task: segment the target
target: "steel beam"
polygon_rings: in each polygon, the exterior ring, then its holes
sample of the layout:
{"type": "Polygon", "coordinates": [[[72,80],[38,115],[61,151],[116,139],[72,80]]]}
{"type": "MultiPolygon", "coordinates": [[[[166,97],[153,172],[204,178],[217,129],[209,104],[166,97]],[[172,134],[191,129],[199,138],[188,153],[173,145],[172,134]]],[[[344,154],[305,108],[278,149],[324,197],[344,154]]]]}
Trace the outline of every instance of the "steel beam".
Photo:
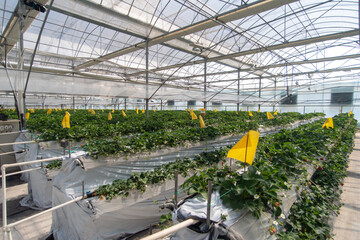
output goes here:
{"type": "MultiPolygon", "coordinates": [[[[250,50],[234,53],[219,57],[208,58],[207,61],[210,62],[218,61],[224,59],[250,55],[263,52],[278,50],[291,47],[296,47],[325,41],[341,39],[342,38],[356,36],[358,33],[359,29],[343,32],[317,37],[306,39],[290,42],[275,45],[266,47],[262,47],[250,50]]],[[[150,70],[152,72],[156,72],[170,69],[174,68],[178,68],[191,65],[204,63],[204,60],[197,60],[195,61],[191,61],[183,63],[176,64],[163,67],[150,70]]],[[[310,63],[310,59],[309,61],[306,63],[310,63]]],[[[232,71],[236,73],[236,70],[232,71]]],[[[249,68],[245,70],[250,70],[249,68]]],[[[262,68],[265,69],[266,67],[262,68]]]]}
{"type": "MultiPolygon", "coordinates": [[[[204,20],[186,27],[175,30],[149,39],[149,46],[151,46],[162,43],[172,40],[207,29],[229,22],[250,16],[266,11],[283,6],[284,5],[298,1],[299,0],[264,0],[262,1],[258,1],[254,3],[242,6],[238,8],[216,16],[212,18],[204,20]]],[[[98,58],[91,60],[79,65],[75,69],[77,70],[95,65],[103,61],[111,59],[117,57],[142,49],[146,48],[146,41],[142,42],[134,45],[102,56],[98,58]]],[[[228,57],[223,59],[229,59],[228,57]]]]}

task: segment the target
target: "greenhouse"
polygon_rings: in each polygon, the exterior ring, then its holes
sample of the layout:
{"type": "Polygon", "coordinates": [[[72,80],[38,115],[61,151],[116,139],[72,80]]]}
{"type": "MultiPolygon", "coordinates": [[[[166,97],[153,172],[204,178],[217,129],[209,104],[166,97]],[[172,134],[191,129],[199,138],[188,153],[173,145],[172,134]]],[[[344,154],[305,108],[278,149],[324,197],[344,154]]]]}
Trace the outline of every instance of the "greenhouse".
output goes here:
{"type": "Polygon", "coordinates": [[[0,0],[0,106],[1,222],[1,239],[28,240],[108,239],[227,240],[288,240],[317,239],[360,240],[360,137],[357,133],[360,107],[360,2],[355,0],[45,0],[0,0]]]}

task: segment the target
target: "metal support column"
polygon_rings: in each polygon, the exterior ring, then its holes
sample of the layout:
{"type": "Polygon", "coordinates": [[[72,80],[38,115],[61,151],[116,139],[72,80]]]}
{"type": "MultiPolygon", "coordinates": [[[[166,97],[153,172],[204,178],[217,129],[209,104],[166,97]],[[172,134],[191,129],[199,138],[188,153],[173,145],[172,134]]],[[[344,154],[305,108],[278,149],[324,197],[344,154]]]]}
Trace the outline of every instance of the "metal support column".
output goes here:
{"type": "Polygon", "coordinates": [[[46,96],[42,96],[42,108],[44,111],[45,107],[45,102],[46,96]]]}
{"type": "Polygon", "coordinates": [[[127,111],[127,98],[124,98],[124,110],[127,111]]]}
{"type": "MultiPolygon", "coordinates": [[[[261,82],[262,78],[260,75],[259,80],[259,100],[260,102],[261,94],[261,82]]],[[[261,105],[259,101],[258,108],[259,109],[260,109],[260,105],[261,105]]]]}
{"type": "Polygon", "coordinates": [[[146,43],[145,53],[146,65],[146,77],[145,75],[146,81],[146,100],[145,98],[146,104],[146,117],[149,117],[149,100],[148,91],[149,75],[149,71],[148,73],[149,67],[149,41],[147,38],[146,43]]]}
{"type": "Polygon", "coordinates": [[[239,112],[240,108],[239,98],[240,92],[240,69],[238,69],[238,80],[237,84],[238,82],[237,87],[237,93],[238,97],[237,108],[237,112],[239,112]]]}
{"type": "Polygon", "coordinates": [[[15,87],[17,102],[17,107],[19,115],[21,129],[22,129],[26,128],[25,111],[25,95],[23,94],[25,77],[24,72],[24,63],[23,59],[24,47],[23,42],[24,20],[24,16],[26,13],[25,8],[24,1],[19,0],[18,2],[18,6],[19,28],[19,33],[20,35],[17,49],[18,53],[17,78],[16,77],[15,87]]]}
{"type": "MultiPolygon", "coordinates": [[[[277,83],[276,79],[274,79],[274,100],[276,100],[276,94],[277,96],[276,91],[276,87],[277,87],[276,83],[277,83]]],[[[275,104],[273,106],[273,111],[275,111],[275,109],[276,101],[275,104]]]]}
{"type": "Polygon", "coordinates": [[[163,100],[161,100],[160,104],[161,102],[161,112],[163,109],[163,100]]]}
{"type": "Polygon", "coordinates": [[[73,112],[75,112],[75,97],[73,95],[73,112]]]}
{"type": "Polygon", "coordinates": [[[207,229],[211,228],[210,227],[211,221],[210,222],[211,208],[211,203],[212,187],[212,181],[208,180],[208,186],[207,203],[207,216],[206,221],[207,229]]]}
{"type": "Polygon", "coordinates": [[[204,107],[206,110],[206,104],[207,106],[206,100],[206,96],[207,86],[206,88],[207,80],[207,60],[205,57],[204,66],[204,107]]]}

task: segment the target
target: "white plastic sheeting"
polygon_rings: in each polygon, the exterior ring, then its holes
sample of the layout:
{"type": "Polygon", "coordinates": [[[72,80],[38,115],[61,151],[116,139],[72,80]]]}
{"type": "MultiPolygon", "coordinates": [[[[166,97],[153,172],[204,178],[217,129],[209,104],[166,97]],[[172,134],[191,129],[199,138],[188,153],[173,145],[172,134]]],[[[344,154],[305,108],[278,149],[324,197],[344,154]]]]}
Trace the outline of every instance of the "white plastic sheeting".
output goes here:
{"type": "MultiPolygon", "coordinates": [[[[29,207],[33,209],[40,210],[46,209],[52,207],[52,199],[53,181],[59,171],[58,169],[54,169],[40,168],[40,169],[29,172],[28,191],[28,195],[23,198],[20,202],[20,205],[29,207]]],[[[63,156],[62,150],[57,152],[56,149],[48,149],[44,151],[40,150],[37,156],[37,159],[43,159],[61,156],[63,156]]],[[[77,157],[86,154],[84,151],[80,151],[72,153],[71,157],[77,157]]],[[[39,163],[35,164],[29,165],[31,168],[35,167],[39,167],[42,165],[39,163]]],[[[45,162],[44,166],[47,164],[45,162]]],[[[66,158],[66,156],[63,157],[66,158]]]]}
{"type": "MultiPolygon", "coordinates": [[[[22,178],[28,181],[28,195],[23,198],[20,202],[20,206],[26,206],[38,210],[49,208],[52,206],[52,180],[57,173],[57,170],[49,170],[45,168],[41,168],[25,173],[23,173],[22,178]]],[[[29,144],[25,144],[25,148],[29,150],[23,154],[19,157],[17,155],[17,162],[29,162],[40,159],[44,159],[48,158],[53,157],[63,156],[63,150],[60,151],[57,149],[44,148],[45,143],[40,147],[39,143],[31,143],[29,144]]],[[[47,164],[36,163],[27,165],[22,166],[22,170],[40,167],[47,164]]],[[[21,133],[16,141],[27,139],[29,133],[21,133]]]]}
{"type": "MultiPolygon", "coordinates": [[[[71,77],[33,72],[30,77],[30,81],[26,92],[35,94],[42,93],[64,95],[89,96],[116,97],[123,97],[140,98],[144,99],[149,97],[157,90],[158,86],[148,85],[148,92],[145,84],[141,84],[120,82],[115,82],[123,79],[115,78],[111,80],[97,76],[97,79],[84,78],[78,77],[71,77]]],[[[154,99],[177,100],[192,100],[205,101],[217,93],[200,91],[166,87],[161,87],[154,97],[154,99]]],[[[231,102],[242,102],[246,97],[246,102],[258,102],[259,98],[255,96],[250,97],[242,95],[220,93],[210,100],[212,101],[231,102]]],[[[4,69],[0,69],[0,80],[3,84],[0,85],[0,91],[12,91],[4,69]]],[[[17,70],[8,70],[10,79],[15,79],[17,70]]]]}
{"type": "MultiPolygon", "coordinates": [[[[13,150],[21,153],[15,153],[16,162],[18,163],[32,161],[30,160],[34,160],[37,158],[38,150],[38,144],[36,143],[28,143],[26,144],[17,144],[13,145],[13,150]],[[20,152],[23,151],[25,152],[20,152]]],[[[30,141],[32,140],[31,135],[28,131],[22,131],[18,137],[16,138],[15,142],[25,142],[30,141]]],[[[24,172],[26,173],[22,173],[20,179],[27,182],[29,178],[29,172],[24,172]]],[[[24,165],[19,167],[22,170],[26,170],[32,168],[30,165],[24,165]]]]}
{"type": "MultiPolygon", "coordinates": [[[[20,202],[20,206],[26,206],[38,210],[43,210],[52,206],[52,182],[59,170],[50,170],[46,168],[41,168],[26,173],[22,173],[21,179],[28,182],[28,195],[23,198],[20,202]]],[[[15,151],[27,150],[23,153],[16,154],[16,162],[30,162],[36,160],[49,158],[63,156],[65,157],[63,148],[56,142],[43,142],[37,143],[18,144],[13,147],[15,151]]],[[[28,131],[23,131],[16,140],[16,142],[31,141],[31,135],[28,131]]],[[[47,163],[35,163],[27,165],[21,166],[21,170],[36,168],[47,165],[47,163]]],[[[72,157],[77,157],[86,153],[83,151],[80,151],[72,153],[72,157]]]]}
{"type": "MultiPolygon", "coordinates": [[[[127,198],[123,198],[119,197],[109,201],[105,200],[101,200],[97,197],[86,199],[57,210],[53,212],[53,234],[56,239],[117,239],[142,230],[146,228],[151,224],[158,223],[161,215],[169,211],[162,212],[158,209],[160,204],[173,196],[174,180],[170,180],[163,183],[148,187],[146,192],[142,193],[138,191],[131,191],[127,198]]],[[[82,195],[81,181],[85,181],[85,191],[92,191],[96,189],[101,185],[111,183],[116,175],[116,171],[106,171],[105,168],[98,167],[85,171],[82,167],[83,163],[86,169],[86,159],[82,164],[77,160],[71,159],[63,162],[63,166],[57,178],[55,179],[53,193],[53,205],[55,206],[75,198],[82,195]]],[[[184,178],[179,177],[179,184],[184,183],[184,178]]],[[[117,176],[121,178],[121,174],[117,176]]]]}
{"type": "Polygon", "coordinates": [[[26,206],[37,210],[41,210],[49,208],[52,206],[52,179],[56,176],[58,171],[52,170],[47,170],[46,168],[42,168],[34,171],[31,171],[29,175],[28,190],[28,195],[23,198],[20,202],[20,206],[26,206]]]}

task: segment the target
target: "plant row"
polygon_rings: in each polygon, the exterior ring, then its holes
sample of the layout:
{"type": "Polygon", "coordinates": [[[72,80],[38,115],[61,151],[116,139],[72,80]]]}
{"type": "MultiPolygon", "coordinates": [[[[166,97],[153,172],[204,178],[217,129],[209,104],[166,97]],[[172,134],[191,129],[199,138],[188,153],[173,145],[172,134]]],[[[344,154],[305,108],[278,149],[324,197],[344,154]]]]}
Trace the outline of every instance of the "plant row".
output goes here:
{"type": "Polygon", "coordinates": [[[356,130],[356,121],[353,121],[348,128],[340,137],[337,143],[331,150],[326,159],[325,164],[316,171],[309,182],[305,182],[307,188],[301,192],[300,197],[296,203],[292,206],[290,215],[284,226],[284,230],[277,235],[278,239],[288,240],[309,239],[319,239],[319,240],[332,238],[331,231],[331,226],[329,223],[329,218],[336,216],[339,212],[341,205],[339,202],[343,181],[347,174],[348,161],[348,157],[354,146],[354,133],[356,130]]]}
{"type": "Polygon", "coordinates": [[[248,208],[255,216],[259,216],[264,211],[271,211],[276,219],[282,214],[280,206],[281,202],[278,193],[281,189],[288,190],[291,188],[290,180],[295,178],[302,179],[306,173],[306,164],[317,166],[322,164],[320,156],[323,156],[329,149],[329,144],[336,141],[336,138],[343,129],[346,123],[349,119],[343,116],[339,116],[334,118],[335,129],[321,129],[323,121],[319,121],[305,125],[293,130],[283,130],[278,133],[261,137],[254,165],[249,167],[247,172],[241,175],[231,171],[229,167],[223,164],[221,168],[214,166],[223,161],[230,146],[211,152],[203,153],[192,159],[176,160],[175,162],[166,164],[157,168],[153,171],[137,173],[125,180],[116,180],[111,184],[105,185],[98,188],[94,193],[103,196],[107,199],[111,199],[118,196],[127,196],[129,192],[134,189],[145,191],[147,185],[159,183],[168,179],[172,179],[175,171],[184,176],[188,175],[190,170],[194,171],[197,170],[195,174],[187,180],[183,187],[188,189],[189,193],[196,193],[205,194],[207,190],[207,181],[210,180],[213,182],[215,189],[218,189],[223,197],[223,202],[235,209],[248,208]],[[204,166],[206,170],[200,171],[204,166]],[[315,148],[313,142],[316,142],[315,148]]]}
{"type": "MultiPolygon", "coordinates": [[[[195,142],[213,139],[216,137],[231,134],[236,134],[258,129],[259,123],[263,123],[263,125],[283,125],[305,118],[300,114],[290,114],[280,117],[262,122],[263,120],[244,121],[244,119],[240,118],[235,115],[235,121],[228,121],[224,120],[213,126],[207,126],[206,128],[192,127],[185,128],[169,131],[164,129],[151,133],[146,133],[133,136],[129,138],[125,138],[120,136],[115,136],[109,139],[89,140],[86,145],[83,146],[85,150],[95,157],[107,155],[127,154],[141,152],[150,151],[167,147],[175,147],[190,142],[195,142]]],[[[308,114],[304,117],[314,117],[314,114],[308,114]]],[[[211,119],[211,115],[210,117],[206,119],[211,119]]]]}
{"type": "MultiPolygon", "coordinates": [[[[149,112],[149,118],[145,118],[145,114],[138,110],[138,115],[135,110],[126,111],[126,116],[123,116],[122,111],[115,110],[114,112],[110,110],[100,111],[99,110],[91,112],[84,110],[69,111],[71,115],[70,120],[71,129],[63,128],[61,123],[66,111],[58,111],[52,110],[50,114],[47,114],[49,110],[38,110],[29,111],[30,116],[27,122],[27,128],[32,132],[38,134],[40,139],[45,140],[58,140],[65,139],[78,141],[82,140],[108,138],[116,136],[125,136],[133,134],[150,133],[162,130],[170,131],[180,129],[198,127],[199,122],[191,119],[189,112],[181,111],[165,111],[149,112]],[[109,113],[112,113],[112,119],[108,120],[109,113]]],[[[247,112],[240,112],[236,115],[235,112],[218,112],[208,111],[204,117],[207,126],[212,126],[216,127],[227,123],[235,125],[243,121],[248,120],[256,121],[259,124],[269,126],[284,125],[292,122],[296,120],[308,119],[315,116],[315,114],[308,114],[302,115],[298,113],[286,113],[280,114],[269,122],[266,117],[266,113],[260,113],[254,112],[251,118],[247,112]]],[[[16,113],[11,110],[6,110],[11,118],[17,118],[16,113]]],[[[197,115],[201,112],[195,111],[197,115]]]]}

